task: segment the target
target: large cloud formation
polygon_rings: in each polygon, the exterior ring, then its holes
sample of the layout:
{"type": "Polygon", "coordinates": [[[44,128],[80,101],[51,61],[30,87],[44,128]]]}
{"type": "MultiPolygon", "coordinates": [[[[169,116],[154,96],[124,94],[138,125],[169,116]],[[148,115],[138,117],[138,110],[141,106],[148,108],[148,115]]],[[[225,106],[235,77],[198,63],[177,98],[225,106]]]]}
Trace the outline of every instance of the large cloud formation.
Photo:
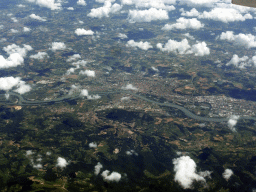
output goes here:
{"type": "Polygon", "coordinates": [[[176,19],[177,23],[170,25],[171,24],[167,24],[161,29],[164,30],[168,30],[179,29],[183,30],[188,29],[195,29],[197,30],[204,27],[204,25],[199,21],[195,18],[189,19],[185,19],[184,17],[180,17],[182,18],[176,19]]]}
{"type": "Polygon", "coordinates": [[[193,159],[192,159],[188,156],[182,156],[178,158],[173,160],[174,167],[174,171],[176,172],[174,180],[178,182],[184,189],[188,189],[192,187],[193,181],[197,181],[206,182],[203,176],[200,175],[208,176],[209,176],[208,171],[207,174],[200,174],[202,175],[197,174],[196,171],[196,164],[193,159]]]}
{"type": "Polygon", "coordinates": [[[148,50],[149,48],[153,48],[153,47],[149,42],[145,42],[139,41],[141,42],[136,42],[133,40],[129,40],[126,45],[126,46],[131,47],[137,47],[143,50],[148,50]]]}
{"type": "Polygon", "coordinates": [[[225,65],[228,66],[232,65],[238,68],[243,69],[247,67],[249,67],[256,66],[256,56],[254,56],[251,58],[247,57],[249,56],[244,56],[240,58],[239,57],[237,54],[234,54],[230,61],[225,65]]]}
{"type": "Polygon", "coordinates": [[[23,94],[29,92],[31,90],[31,86],[26,84],[24,80],[23,82],[20,77],[15,77],[9,76],[11,77],[1,77],[0,80],[0,90],[3,90],[7,92],[12,89],[16,87],[17,88],[13,91],[20,93],[18,94],[23,94]]]}
{"type": "Polygon", "coordinates": [[[232,31],[225,31],[227,32],[222,32],[220,36],[217,37],[217,39],[224,40],[226,40],[230,42],[234,42],[234,44],[241,46],[243,46],[249,49],[250,48],[256,47],[256,38],[255,36],[251,34],[247,34],[239,33],[238,35],[234,35],[234,32],[232,31]]]}
{"type": "Polygon", "coordinates": [[[196,56],[201,56],[208,55],[210,54],[210,50],[205,42],[200,42],[196,44],[192,45],[192,47],[190,46],[187,39],[184,39],[180,42],[170,39],[169,39],[167,43],[163,46],[163,44],[159,43],[157,44],[157,48],[161,50],[161,51],[168,52],[172,52],[180,54],[193,54],[196,56]]]}
{"type": "Polygon", "coordinates": [[[110,17],[109,16],[109,14],[112,13],[116,13],[122,9],[122,6],[116,3],[112,5],[113,4],[109,1],[105,1],[104,5],[103,7],[95,8],[91,9],[91,11],[87,16],[94,18],[110,17]]]}
{"type": "Polygon", "coordinates": [[[2,68],[6,68],[15,67],[24,63],[24,59],[26,56],[28,51],[30,51],[34,49],[29,45],[23,45],[23,48],[15,44],[11,44],[13,45],[8,45],[8,46],[3,48],[3,49],[9,56],[6,60],[1,54],[0,57],[0,69],[2,68]]]}
{"type": "Polygon", "coordinates": [[[29,2],[34,3],[42,7],[44,7],[48,8],[52,10],[56,10],[61,9],[61,0],[55,0],[57,1],[53,0],[26,0],[29,2]]]}
{"type": "Polygon", "coordinates": [[[147,10],[129,10],[128,19],[131,22],[150,22],[156,20],[165,20],[169,19],[168,13],[167,11],[162,9],[151,8],[147,10]]]}

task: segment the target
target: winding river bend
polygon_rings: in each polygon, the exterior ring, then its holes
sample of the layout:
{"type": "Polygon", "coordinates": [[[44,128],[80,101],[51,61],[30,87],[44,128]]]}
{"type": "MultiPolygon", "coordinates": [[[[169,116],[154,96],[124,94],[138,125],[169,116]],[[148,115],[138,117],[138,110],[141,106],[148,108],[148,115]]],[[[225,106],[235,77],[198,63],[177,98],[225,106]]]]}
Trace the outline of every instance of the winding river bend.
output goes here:
{"type": "MultiPolygon", "coordinates": [[[[228,118],[221,118],[205,117],[199,116],[193,113],[184,107],[181,106],[176,104],[170,103],[163,103],[152,100],[144,96],[138,94],[131,91],[123,90],[116,90],[116,91],[96,92],[91,92],[91,94],[105,95],[109,94],[113,94],[122,93],[129,94],[139,99],[162,106],[168,107],[175,108],[181,111],[188,117],[197,120],[201,121],[216,122],[226,122],[230,119],[228,118]]],[[[56,98],[51,100],[33,101],[27,100],[23,98],[23,96],[17,93],[13,92],[9,92],[9,95],[18,98],[18,102],[11,102],[7,100],[0,100],[0,104],[7,105],[18,105],[22,106],[37,105],[44,105],[51,104],[68,101],[69,100],[75,100],[81,98],[80,93],[72,94],[68,94],[62,97],[56,98]]],[[[256,121],[256,117],[244,116],[240,117],[240,119],[243,119],[252,120],[256,121]]],[[[5,96],[5,94],[0,94],[1,97],[5,96]]]]}

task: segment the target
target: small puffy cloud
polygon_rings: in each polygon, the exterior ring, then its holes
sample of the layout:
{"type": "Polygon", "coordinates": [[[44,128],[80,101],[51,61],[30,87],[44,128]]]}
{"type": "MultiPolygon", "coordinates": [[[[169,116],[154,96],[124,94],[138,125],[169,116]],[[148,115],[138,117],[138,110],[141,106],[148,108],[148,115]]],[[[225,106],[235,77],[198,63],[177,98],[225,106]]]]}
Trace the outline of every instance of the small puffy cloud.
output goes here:
{"type": "Polygon", "coordinates": [[[184,36],[188,37],[189,39],[194,40],[195,38],[191,35],[189,33],[185,33],[184,36]]]}
{"type": "Polygon", "coordinates": [[[84,60],[80,60],[76,62],[71,63],[73,64],[71,65],[76,65],[74,66],[80,65],[85,66],[87,63],[88,62],[84,60]]]}
{"type": "Polygon", "coordinates": [[[68,7],[67,10],[69,10],[73,11],[75,9],[72,7],[68,7]]]}
{"type": "Polygon", "coordinates": [[[196,164],[193,159],[192,159],[188,156],[182,156],[178,158],[173,160],[175,175],[175,176],[174,180],[178,182],[184,189],[189,189],[192,187],[193,181],[200,181],[205,182],[205,181],[204,177],[196,173],[196,164]]]}
{"type": "Polygon", "coordinates": [[[38,169],[42,169],[43,168],[42,164],[38,163],[40,164],[33,164],[33,168],[38,169]]]}
{"type": "Polygon", "coordinates": [[[89,147],[92,148],[97,148],[97,143],[93,142],[91,142],[90,144],[89,142],[89,147]]]}
{"type": "Polygon", "coordinates": [[[26,156],[30,156],[34,154],[35,153],[31,150],[27,150],[26,152],[26,156]]]}
{"type": "Polygon", "coordinates": [[[31,29],[27,27],[24,27],[23,30],[24,32],[28,32],[32,30],[31,29]]]}
{"type": "Polygon", "coordinates": [[[204,27],[204,25],[199,21],[195,18],[190,19],[186,19],[182,17],[178,19],[177,18],[177,23],[173,24],[169,25],[171,24],[167,24],[161,29],[164,30],[168,30],[179,29],[183,30],[188,29],[195,29],[197,30],[204,27]]]}
{"type": "Polygon", "coordinates": [[[157,44],[157,48],[161,50],[162,51],[172,52],[182,54],[186,54],[184,53],[188,52],[186,51],[192,47],[190,46],[187,39],[184,39],[180,42],[170,39],[169,39],[167,43],[166,43],[164,47],[162,47],[164,46],[160,43],[157,44]]]}
{"type": "Polygon", "coordinates": [[[179,4],[181,5],[185,4],[192,7],[198,6],[202,7],[203,6],[208,7],[212,7],[216,4],[214,3],[217,3],[221,0],[179,0],[179,4]]]}
{"type": "Polygon", "coordinates": [[[60,157],[58,157],[56,167],[65,168],[68,164],[68,163],[64,158],[60,157]]]}
{"type": "Polygon", "coordinates": [[[122,6],[116,3],[112,5],[110,1],[105,1],[104,6],[102,7],[91,9],[91,11],[87,16],[94,18],[110,17],[109,16],[109,14],[112,13],[116,13],[122,9],[122,6]]]}
{"type": "Polygon", "coordinates": [[[53,51],[61,50],[65,50],[66,49],[66,45],[62,42],[54,42],[53,41],[52,46],[50,49],[53,51]]]}
{"type": "Polygon", "coordinates": [[[11,77],[1,77],[0,80],[0,90],[8,91],[14,88],[15,86],[17,89],[13,91],[20,93],[21,94],[23,94],[30,91],[31,89],[32,88],[28,85],[23,81],[22,81],[20,77],[15,77],[9,76],[11,77]]]}
{"type": "Polygon", "coordinates": [[[239,118],[240,117],[236,115],[232,115],[228,121],[227,124],[228,122],[228,126],[231,131],[236,132],[236,131],[235,127],[239,118]]]}
{"type": "Polygon", "coordinates": [[[88,95],[87,98],[89,100],[96,100],[101,98],[101,96],[97,94],[98,95],[88,95]]]}
{"type": "Polygon", "coordinates": [[[233,171],[230,169],[225,169],[225,170],[222,175],[225,180],[226,178],[227,182],[233,174],[233,171]]]}
{"type": "Polygon", "coordinates": [[[248,14],[249,13],[242,15],[238,10],[231,8],[215,8],[210,11],[209,12],[205,11],[197,17],[200,18],[205,19],[209,19],[217,21],[220,21],[225,23],[239,21],[244,21],[247,19],[253,19],[252,15],[248,14]]]}
{"type": "Polygon", "coordinates": [[[210,50],[205,42],[200,42],[196,44],[192,45],[192,47],[190,46],[187,39],[184,39],[180,42],[174,41],[176,40],[169,39],[167,43],[166,43],[164,47],[162,47],[164,46],[160,43],[157,44],[157,48],[161,50],[161,51],[168,52],[173,52],[177,54],[177,53],[182,54],[193,54],[196,56],[201,56],[208,55],[210,54],[210,50]]]}
{"type": "Polygon", "coordinates": [[[18,22],[18,21],[15,17],[11,17],[11,20],[14,22],[18,22]]]}
{"type": "Polygon", "coordinates": [[[94,168],[94,174],[97,176],[100,172],[100,171],[103,167],[103,166],[99,161],[96,166],[94,168]]]}
{"type": "Polygon", "coordinates": [[[75,54],[73,55],[68,57],[67,62],[71,62],[81,58],[80,54],[75,54]]]}
{"type": "Polygon", "coordinates": [[[126,34],[119,33],[118,36],[118,38],[123,39],[124,39],[128,38],[126,34]]]}
{"type": "Polygon", "coordinates": [[[179,10],[183,13],[181,13],[182,16],[191,17],[196,17],[200,15],[201,14],[197,11],[198,10],[194,8],[189,11],[184,11],[183,7],[182,9],[179,10]]]}
{"type": "Polygon", "coordinates": [[[48,58],[49,57],[47,53],[45,52],[37,52],[39,53],[30,56],[31,59],[36,59],[40,60],[46,58],[48,58]]]}
{"type": "Polygon", "coordinates": [[[87,97],[89,94],[87,89],[82,89],[80,95],[84,97],[85,95],[87,97]]]}
{"type": "Polygon", "coordinates": [[[138,156],[138,153],[135,152],[135,150],[129,150],[131,151],[126,151],[126,155],[130,156],[133,155],[138,156]]]}
{"type": "Polygon", "coordinates": [[[95,77],[95,71],[90,70],[86,70],[84,71],[80,71],[79,74],[82,75],[87,75],[89,77],[95,77]]]}
{"type": "Polygon", "coordinates": [[[238,45],[243,46],[249,49],[250,48],[256,47],[256,38],[255,36],[251,34],[247,34],[239,33],[238,35],[234,35],[234,32],[232,31],[225,31],[227,32],[222,32],[220,36],[217,37],[217,39],[224,40],[226,40],[230,42],[234,42],[234,44],[238,45]]]}
{"type": "Polygon", "coordinates": [[[248,56],[244,56],[240,58],[239,57],[238,55],[234,54],[230,61],[225,65],[227,66],[234,65],[234,66],[239,68],[242,69],[248,66],[251,66],[251,63],[248,56]]]}
{"type": "Polygon", "coordinates": [[[126,46],[131,47],[137,47],[143,50],[147,50],[151,48],[153,48],[153,47],[149,42],[145,42],[139,41],[141,42],[136,42],[133,40],[129,40],[126,45],[126,46]]]}
{"type": "Polygon", "coordinates": [[[175,10],[175,7],[171,4],[175,4],[176,2],[176,0],[145,0],[121,0],[121,3],[124,5],[135,5],[137,9],[138,8],[151,8],[164,9],[170,11],[175,10]]]}
{"type": "Polygon", "coordinates": [[[91,30],[86,30],[82,28],[79,28],[75,30],[75,34],[79,36],[86,35],[92,35],[95,33],[91,30]]]}
{"type": "Polygon", "coordinates": [[[3,48],[3,50],[9,54],[9,56],[6,60],[1,54],[0,57],[0,68],[6,68],[15,67],[24,63],[24,57],[26,57],[28,51],[31,51],[33,48],[29,45],[23,45],[24,47],[17,46],[16,44],[11,44],[13,45],[8,45],[8,46],[3,48]]]}
{"type": "Polygon", "coordinates": [[[129,90],[135,90],[135,91],[139,89],[135,87],[131,84],[127,84],[124,88],[123,86],[122,89],[129,90]]]}
{"type": "Polygon", "coordinates": [[[168,13],[167,11],[162,9],[151,8],[147,10],[129,10],[128,19],[131,22],[149,22],[157,20],[165,20],[169,19],[168,13]]]}
{"type": "Polygon", "coordinates": [[[18,33],[19,31],[15,29],[10,29],[10,32],[13,33],[18,33]]]}
{"type": "Polygon", "coordinates": [[[48,8],[52,10],[57,10],[61,9],[61,1],[59,0],[26,0],[29,2],[34,3],[42,7],[44,7],[48,8]]]}
{"type": "Polygon", "coordinates": [[[101,176],[103,177],[104,181],[111,182],[119,182],[121,179],[121,174],[120,174],[117,172],[112,172],[109,176],[110,171],[108,170],[104,170],[106,171],[102,172],[101,176]]]}
{"type": "Polygon", "coordinates": [[[209,55],[210,53],[210,49],[208,48],[206,43],[204,42],[200,42],[202,43],[198,43],[194,45],[193,45],[190,52],[194,54],[196,55],[194,56],[200,56],[209,55]]]}
{"type": "Polygon", "coordinates": [[[79,5],[86,6],[88,4],[84,1],[86,0],[78,0],[77,3],[79,5]]]}
{"type": "Polygon", "coordinates": [[[69,75],[70,75],[70,74],[75,72],[76,68],[71,68],[67,70],[66,74],[69,75]]]}
{"type": "Polygon", "coordinates": [[[43,22],[47,21],[47,20],[37,15],[33,14],[31,14],[30,17],[31,18],[36,20],[43,21],[43,22]]]}

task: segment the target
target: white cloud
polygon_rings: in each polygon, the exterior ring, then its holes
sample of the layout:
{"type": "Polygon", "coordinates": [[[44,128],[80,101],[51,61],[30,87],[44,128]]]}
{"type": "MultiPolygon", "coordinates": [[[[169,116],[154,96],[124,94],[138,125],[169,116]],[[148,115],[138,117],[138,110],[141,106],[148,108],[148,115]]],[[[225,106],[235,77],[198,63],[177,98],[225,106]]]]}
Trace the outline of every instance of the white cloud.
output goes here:
{"type": "Polygon", "coordinates": [[[222,175],[225,180],[226,178],[227,182],[233,174],[233,171],[230,169],[225,169],[225,170],[222,175]]]}
{"type": "Polygon", "coordinates": [[[73,55],[68,57],[67,61],[66,59],[67,62],[71,62],[81,58],[80,54],[75,54],[73,55]]]}
{"type": "Polygon", "coordinates": [[[83,96],[88,96],[89,94],[87,89],[82,89],[80,95],[83,96]]]}
{"type": "Polygon", "coordinates": [[[97,176],[100,172],[100,171],[103,167],[103,166],[99,161],[95,167],[94,174],[97,176]]]}
{"type": "Polygon", "coordinates": [[[130,99],[130,97],[123,97],[122,96],[121,101],[129,101],[130,99]]]}
{"type": "Polygon", "coordinates": [[[70,74],[75,72],[76,68],[71,68],[67,70],[66,74],[69,75],[70,75],[70,74]]]}
{"type": "Polygon", "coordinates": [[[182,54],[195,54],[195,56],[201,56],[208,55],[210,54],[210,50],[205,42],[200,42],[196,44],[192,45],[192,47],[190,46],[187,39],[184,39],[180,42],[174,41],[176,40],[169,39],[167,43],[166,43],[164,47],[162,47],[164,46],[160,43],[157,44],[157,48],[161,50],[162,51],[173,52],[177,54],[177,53],[182,54]]]}
{"type": "Polygon", "coordinates": [[[33,14],[31,14],[30,17],[31,18],[36,20],[43,21],[43,22],[47,21],[47,20],[37,15],[33,14]]]}
{"type": "Polygon", "coordinates": [[[120,39],[124,39],[128,38],[126,34],[119,33],[118,36],[120,39]]]}
{"type": "Polygon", "coordinates": [[[68,163],[64,158],[60,157],[58,157],[56,167],[65,168],[68,164],[68,163]]]}
{"type": "Polygon", "coordinates": [[[14,22],[18,22],[18,21],[15,17],[11,17],[11,20],[14,22]]]}
{"type": "Polygon", "coordinates": [[[247,19],[253,19],[253,17],[249,14],[248,13],[243,15],[237,10],[232,8],[215,8],[210,11],[209,12],[205,11],[201,14],[198,17],[198,18],[209,19],[217,21],[220,21],[225,23],[239,21],[244,21],[247,19]]]}
{"type": "Polygon", "coordinates": [[[97,94],[98,95],[88,95],[87,98],[89,100],[96,100],[101,98],[101,96],[97,94]]]}
{"type": "Polygon", "coordinates": [[[95,2],[101,3],[105,3],[107,1],[112,3],[116,1],[117,0],[95,0],[95,2]]]}
{"type": "Polygon", "coordinates": [[[138,8],[151,8],[164,9],[170,11],[175,10],[175,7],[171,4],[175,4],[176,2],[176,0],[145,0],[123,0],[121,1],[123,5],[135,5],[137,9],[138,8]]]}
{"type": "Polygon", "coordinates": [[[90,144],[89,142],[89,147],[92,148],[97,148],[97,143],[93,142],[91,142],[90,144]]]}
{"type": "Polygon", "coordinates": [[[10,29],[10,32],[13,33],[18,33],[19,31],[15,29],[10,29]]]}
{"type": "Polygon", "coordinates": [[[189,33],[185,33],[184,36],[188,37],[189,39],[194,40],[195,38],[191,35],[189,33]]]}
{"type": "Polygon", "coordinates": [[[79,74],[83,75],[87,75],[89,77],[95,77],[95,71],[90,70],[86,70],[84,71],[80,71],[79,74]]]}
{"type": "Polygon", "coordinates": [[[184,11],[183,7],[182,9],[179,10],[183,13],[181,13],[182,16],[191,17],[196,17],[200,15],[201,14],[197,11],[198,10],[194,8],[189,11],[184,11]]]}
{"type": "Polygon", "coordinates": [[[75,30],[75,34],[79,36],[86,35],[92,35],[95,33],[91,30],[86,30],[82,28],[79,28],[75,30]]]}
{"type": "Polygon", "coordinates": [[[26,156],[30,156],[35,153],[31,150],[27,150],[26,152],[26,156]]]}
{"type": "Polygon", "coordinates": [[[168,13],[167,11],[162,9],[151,8],[147,10],[129,10],[128,19],[131,22],[150,22],[156,20],[164,20],[169,19],[168,13]]]}
{"type": "Polygon", "coordinates": [[[66,45],[62,42],[52,42],[52,48],[49,48],[53,51],[60,50],[62,50],[66,49],[66,45]]]}
{"type": "Polygon", "coordinates": [[[37,54],[29,56],[31,57],[29,58],[36,59],[40,60],[45,58],[49,58],[48,54],[45,52],[38,52],[37,54]]]}
{"type": "Polygon", "coordinates": [[[212,7],[216,5],[214,4],[220,2],[220,0],[179,0],[179,4],[183,5],[184,4],[188,5],[189,6],[196,7],[194,6],[199,6],[202,7],[200,6],[212,7]]]}
{"type": "Polygon", "coordinates": [[[15,77],[9,76],[11,77],[1,77],[0,80],[0,90],[8,91],[14,88],[15,86],[17,89],[13,91],[20,93],[21,94],[23,94],[31,90],[31,88],[28,84],[27,86],[24,81],[22,81],[20,77],[15,77]]]}
{"type": "Polygon", "coordinates": [[[248,66],[251,66],[251,63],[248,56],[244,56],[240,58],[239,57],[238,55],[234,54],[232,58],[226,65],[227,66],[234,65],[234,66],[242,69],[248,66]]]}
{"type": "Polygon", "coordinates": [[[80,65],[85,66],[87,63],[88,62],[84,60],[80,60],[76,62],[71,63],[73,64],[71,65],[80,65]]]}
{"type": "Polygon", "coordinates": [[[117,172],[112,172],[109,176],[110,171],[109,170],[105,170],[104,173],[103,171],[101,175],[105,181],[110,182],[119,182],[121,179],[121,174],[120,174],[117,172]]]}
{"type": "Polygon", "coordinates": [[[186,19],[182,17],[178,19],[177,18],[177,23],[171,25],[167,24],[161,29],[164,30],[168,30],[179,29],[183,30],[188,29],[195,29],[197,30],[204,27],[204,25],[199,21],[195,18],[190,19],[186,19]]]}
{"type": "Polygon", "coordinates": [[[164,47],[162,47],[164,46],[160,43],[157,44],[157,48],[158,48],[162,51],[172,52],[182,54],[186,54],[184,53],[188,52],[186,51],[192,47],[190,46],[187,39],[184,39],[180,42],[170,39],[169,39],[167,43],[166,43],[164,47]]]}
{"type": "Polygon", "coordinates": [[[234,35],[234,32],[232,31],[225,31],[227,32],[222,32],[221,34],[217,39],[219,38],[221,40],[226,40],[230,42],[234,42],[234,44],[241,46],[243,46],[249,49],[249,48],[256,47],[256,38],[255,36],[251,34],[247,34],[239,33],[238,35],[234,35]]]}
{"type": "Polygon", "coordinates": [[[208,55],[210,54],[210,49],[208,48],[206,43],[204,42],[200,42],[202,43],[198,43],[194,45],[193,45],[190,51],[190,53],[194,53],[196,57],[197,56],[201,56],[208,55]]]}
{"type": "Polygon", "coordinates": [[[53,0],[26,0],[32,3],[34,3],[42,7],[44,7],[48,8],[52,10],[57,10],[61,9],[61,0],[55,0],[57,1],[53,0]]]}
{"type": "Polygon", "coordinates": [[[28,51],[31,51],[33,48],[29,45],[22,45],[25,47],[21,48],[22,47],[15,45],[17,44],[11,44],[13,45],[8,45],[8,46],[3,48],[3,50],[9,54],[9,56],[6,60],[1,54],[0,57],[0,68],[6,68],[15,67],[24,63],[24,57],[26,57],[28,51]]]}
{"type": "Polygon", "coordinates": [[[79,5],[86,6],[88,4],[84,1],[86,0],[78,0],[77,3],[79,5]]]}
{"type": "Polygon", "coordinates": [[[135,87],[131,84],[127,84],[124,88],[123,86],[122,89],[129,90],[137,90],[139,89],[135,87]]]}
{"type": "Polygon", "coordinates": [[[40,164],[33,164],[33,168],[38,169],[42,169],[43,168],[42,164],[38,163],[40,164]]]}
{"type": "Polygon", "coordinates": [[[193,159],[192,159],[188,156],[182,156],[178,158],[173,160],[175,175],[175,176],[174,180],[178,182],[184,189],[188,189],[191,188],[194,180],[196,181],[200,181],[205,182],[205,181],[204,177],[196,173],[196,164],[193,159]]]}
{"type": "Polygon", "coordinates": [[[126,155],[130,155],[129,156],[133,155],[138,156],[138,153],[135,152],[135,150],[129,150],[131,151],[126,151],[126,155]]]}
{"type": "Polygon", "coordinates": [[[95,18],[109,17],[109,14],[112,13],[116,13],[122,9],[122,6],[116,3],[112,5],[110,1],[105,1],[104,6],[102,7],[91,9],[91,11],[87,16],[95,18]]]}
{"type": "Polygon", "coordinates": [[[227,124],[228,122],[228,126],[231,131],[236,132],[236,131],[235,127],[239,118],[240,117],[236,115],[232,115],[228,121],[227,124]]]}
{"type": "Polygon", "coordinates": [[[75,9],[72,7],[68,7],[67,10],[69,10],[73,11],[75,9]]]}
{"type": "Polygon", "coordinates": [[[148,42],[147,41],[145,42],[139,41],[141,42],[136,42],[133,40],[129,40],[126,45],[126,46],[131,47],[137,47],[143,50],[147,50],[151,48],[153,48],[153,46],[148,42]]]}
{"type": "Polygon", "coordinates": [[[27,27],[24,27],[23,30],[24,32],[28,32],[32,30],[31,29],[27,27]]]}

